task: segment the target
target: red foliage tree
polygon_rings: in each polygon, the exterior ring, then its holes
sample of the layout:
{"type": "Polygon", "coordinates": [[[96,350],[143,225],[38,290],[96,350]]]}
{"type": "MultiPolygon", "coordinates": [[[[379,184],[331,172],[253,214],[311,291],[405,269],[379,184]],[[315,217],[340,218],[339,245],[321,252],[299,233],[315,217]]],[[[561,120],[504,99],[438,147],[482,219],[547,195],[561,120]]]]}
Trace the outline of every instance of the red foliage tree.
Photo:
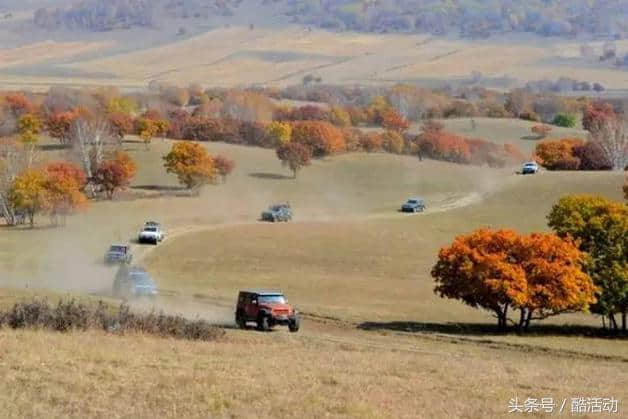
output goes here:
{"type": "Polygon", "coordinates": [[[134,123],[132,118],[128,115],[124,113],[120,112],[113,112],[108,115],[108,121],[110,129],[111,135],[119,141],[119,142],[123,140],[124,136],[132,133],[134,129],[134,123]]]}
{"type": "Polygon", "coordinates": [[[7,104],[10,111],[14,117],[18,118],[25,114],[32,113],[35,111],[35,107],[31,101],[22,93],[9,93],[5,98],[7,104]]]}
{"type": "Polygon", "coordinates": [[[587,141],[586,143],[579,145],[575,145],[572,150],[572,153],[574,157],[580,160],[579,170],[611,170],[612,166],[603,152],[597,143],[592,141],[587,141]]]}
{"type": "Polygon", "coordinates": [[[135,174],[136,170],[136,166],[133,160],[125,152],[118,152],[112,159],[104,160],[98,167],[94,174],[94,183],[102,188],[105,192],[108,199],[112,199],[116,190],[123,189],[127,187],[135,174]]]}
{"type": "Polygon", "coordinates": [[[608,103],[598,103],[600,102],[591,104],[585,109],[582,122],[584,129],[592,133],[600,131],[607,122],[616,120],[617,116],[612,106],[608,103]]]}
{"type": "Polygon", "coordinates": [[[368,152],[372,152],[381,151],[383,147],[384,141],[382,134],[375,132],[368,132],[361,136],[359,141],[360,147],[363,151],[368,152]]]}
{"type": "Polygon", "coordinates": [[[225,183],[228,175],[232,172],[235,167],[235,161],[227,157],[220,155],[216,155],[213,159],[214,168],[221,177],[223,183],[225,183]]]}
{"type": "Polygon", "coordinates": [[[398,112],[394,109],[390,108],[392,109],[388,109],[381,114],[381,126],[389,130],[400,132],[406,131],[409,127],[409,122],[398,112]]]}
{"type": "Polygon", "coordinates": [[[293,178],[296,178],[298,172],[302,167],[310,165],[312,155],[312,151],[309,146],[298,143],[290,142],[280,146],[276,149],[276,153],[279,160],[281,160],[282,164],[289,167],[293,174],[293,178]]]}
{"type": "Polygon", "coordinates": [[[470,147],[463,137],[442,131],[436,131],[430,130],[422,133],[419,137],[419,151],[421,155],[430,158],[458,163],[469,163],[471,160],[471,152],[470,147]]]}
{"type": "Polygon", "coordinates": [[[58,139],[61,144],[68,144],[70,141],[72,126],[79,116],[78,112],[74,111],[58,111],[48,115],[48,116],[45,122],[46,129],[51,137],[58,139]]]}
{"type": "Polygon", "coordinates": [[[165,119],[164,118],[163,114],[158,110],[152,108],[147,110],[140,116],[142,117],[153,121],[165,119]]]}
{"type": "Polygon", "coordinates": [[[191,117],[186,110],[178,109],[169,113],[169,126],[168,137],[175,139],[183,139],[184,135],[185,129],[191,117]]]}
{"type": "Polygon", "coordinates": [[[321,121],[329,121],[329,112],[325,110],[320,107],[312,105],[306,105],[304,106],[292,109],[288,114],[286,119],[293,121],[303,121],[307,120],[314,121],[316,120],[321,121]]]}
{"type": "Polygon", "coordinates": [[[312,151],[313,157],[322,157],[343,151],[346,148],[342,131],[328,122],[320,121],[300,121],[293,124],[292,137],[292,142],[302,144],[308,146],[312,151]]]}
{"type": "Polygon", "coordinates": [[[60,162],[47,165],[45,169],[46,175],[46,209],[55,225],[58,224],[58,219],[60,216],[63,224],[65,224],[66,216],[86,207],[88,202],[86,196],[82,191],[86,183],[86,176],[83,170],[71,163],[65,162],[60,162]]]}
{"type": "Polygon", "coordinates": [[[79,190],[82,190],[85,186],[87,182],[87,177],[83,169],[76,165],[72,163],[68,162],[54,162],[47,165],[45,169],[48,175],[60,177],[70,179],[74,182],[79,190]]]}

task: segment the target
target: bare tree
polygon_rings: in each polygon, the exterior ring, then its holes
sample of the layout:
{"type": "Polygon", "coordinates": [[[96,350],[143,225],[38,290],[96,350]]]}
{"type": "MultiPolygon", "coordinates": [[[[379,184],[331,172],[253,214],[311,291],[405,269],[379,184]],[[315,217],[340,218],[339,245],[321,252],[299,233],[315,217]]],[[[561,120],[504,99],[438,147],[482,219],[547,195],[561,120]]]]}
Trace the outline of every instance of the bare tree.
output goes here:
{"type": "Polygon", "coordinates": [[[92,181],[94,173],[104,159],[107,147],[111,147],[115,145],[115,141],[110,134],[110,130],[106,121],[101,119],[91,121],[83,119],[79,119],[74,124],[72,128],[71,137],[73,148],[88,178],[87,190],[91,197],[95,196],[96,192],[95,187],[92,181]]]}
{"type": "Polygon", "coordinates": [[[402,92],[394,92],[390,95],[389,100],[392,106],[406,119],[410,119],[409,103],[409,99],[407,95],[402,92]]]}
{"type": "Polygon", "coordinates": [[[624,170],[628,165],[628,119],[624,116],[605,119],[602,123],[598,124],[590,133],[591,140],[598,146],[604,156],[611,165],[613,170],[624,170]]]}
{"type": "Polygon", "coordinates": [[[532,100],[530,93],[524,89],[513,89],[508,95],[506,101],[505,108],[510,112],[517,118],[520,118],[521,114],[530,107],[532,100]]]}
{"type": "Polygon", "coordinates": [[[5,220],[8,225],[15,225],[18,221],[18,215],[10,202],[9,197],[11,188],[16,177],[24,170],[28,167],[29,156],[22,145],[15,141],[8,139],[0,139],[0,214],[5,220]]]}
{"type": "Polygon", "coordinates": [[[238,92],[234,91],[228,93],[224,99],[223,103],[222,114],[223,118],[253,122],[254,121],[268,121],[272,120],[272,115],[274,106],[268,98],[256,92],[244,91],[238,92]]]}

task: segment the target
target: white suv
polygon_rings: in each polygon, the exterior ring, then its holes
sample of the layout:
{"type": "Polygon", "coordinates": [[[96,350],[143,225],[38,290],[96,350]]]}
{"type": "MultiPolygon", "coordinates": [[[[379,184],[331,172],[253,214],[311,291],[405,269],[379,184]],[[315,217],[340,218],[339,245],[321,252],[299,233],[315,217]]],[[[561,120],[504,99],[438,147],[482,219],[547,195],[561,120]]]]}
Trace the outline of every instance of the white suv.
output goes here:
{"type": "Polygon", "coordinates": [[[538,172],[539,168],[538,164],[536,162],[532,161],[531,162],[527,162],[522,165],[521,173],[524,175],[527,174],[535,174],[538,172]]]}
{"type": "Polygon", "coordinates": [[[139,233],[138,240],[139,243],[151,243],[156,245],[157,243],[162,241],[164,237],[164,233],[163,232],[160,224],[155,222],[147,222],[141,232],[139,233]]]}

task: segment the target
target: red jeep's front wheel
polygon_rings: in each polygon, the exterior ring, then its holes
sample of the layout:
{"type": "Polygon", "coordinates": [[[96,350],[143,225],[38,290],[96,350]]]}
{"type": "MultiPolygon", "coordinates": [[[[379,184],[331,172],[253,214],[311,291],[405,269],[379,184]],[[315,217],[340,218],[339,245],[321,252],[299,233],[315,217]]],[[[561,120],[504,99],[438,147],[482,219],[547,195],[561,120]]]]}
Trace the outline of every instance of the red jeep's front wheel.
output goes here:
{"type": "Polygon", "coordinates": [[[289,327],[289,331],[293,333],[298,331],[300,327],[300,319],[298,316],[293,319],[295,320],[290,320],[288,325],[289,327]]]}
{"type": "Polygon", "coordinates": [[[235,321],[237,326],[241,329],[245,329],[246,327],[246,322],[244,318],[243,318],[241,314],[237,314],[236,317],[235,321]]]}
{"type": "Polygon", "coordinates": [[[264,331],[268,331],[270,330],[270,326],[268,316],[263,315],[258,318],[257,322],[257,326],[259,330],[264,331]]]}

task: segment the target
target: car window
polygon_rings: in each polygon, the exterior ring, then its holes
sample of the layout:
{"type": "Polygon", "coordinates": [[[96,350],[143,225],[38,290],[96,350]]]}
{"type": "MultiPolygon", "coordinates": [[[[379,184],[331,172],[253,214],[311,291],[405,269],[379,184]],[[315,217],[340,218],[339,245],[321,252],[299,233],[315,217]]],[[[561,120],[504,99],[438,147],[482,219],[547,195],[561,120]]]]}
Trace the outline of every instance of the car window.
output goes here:
{"type": "Polygon", "coordinates": [[[258,302],[261,304],[283,304],[285,303],[285,299],[283,295],[260,295],[258,298],[258,302]]]}

